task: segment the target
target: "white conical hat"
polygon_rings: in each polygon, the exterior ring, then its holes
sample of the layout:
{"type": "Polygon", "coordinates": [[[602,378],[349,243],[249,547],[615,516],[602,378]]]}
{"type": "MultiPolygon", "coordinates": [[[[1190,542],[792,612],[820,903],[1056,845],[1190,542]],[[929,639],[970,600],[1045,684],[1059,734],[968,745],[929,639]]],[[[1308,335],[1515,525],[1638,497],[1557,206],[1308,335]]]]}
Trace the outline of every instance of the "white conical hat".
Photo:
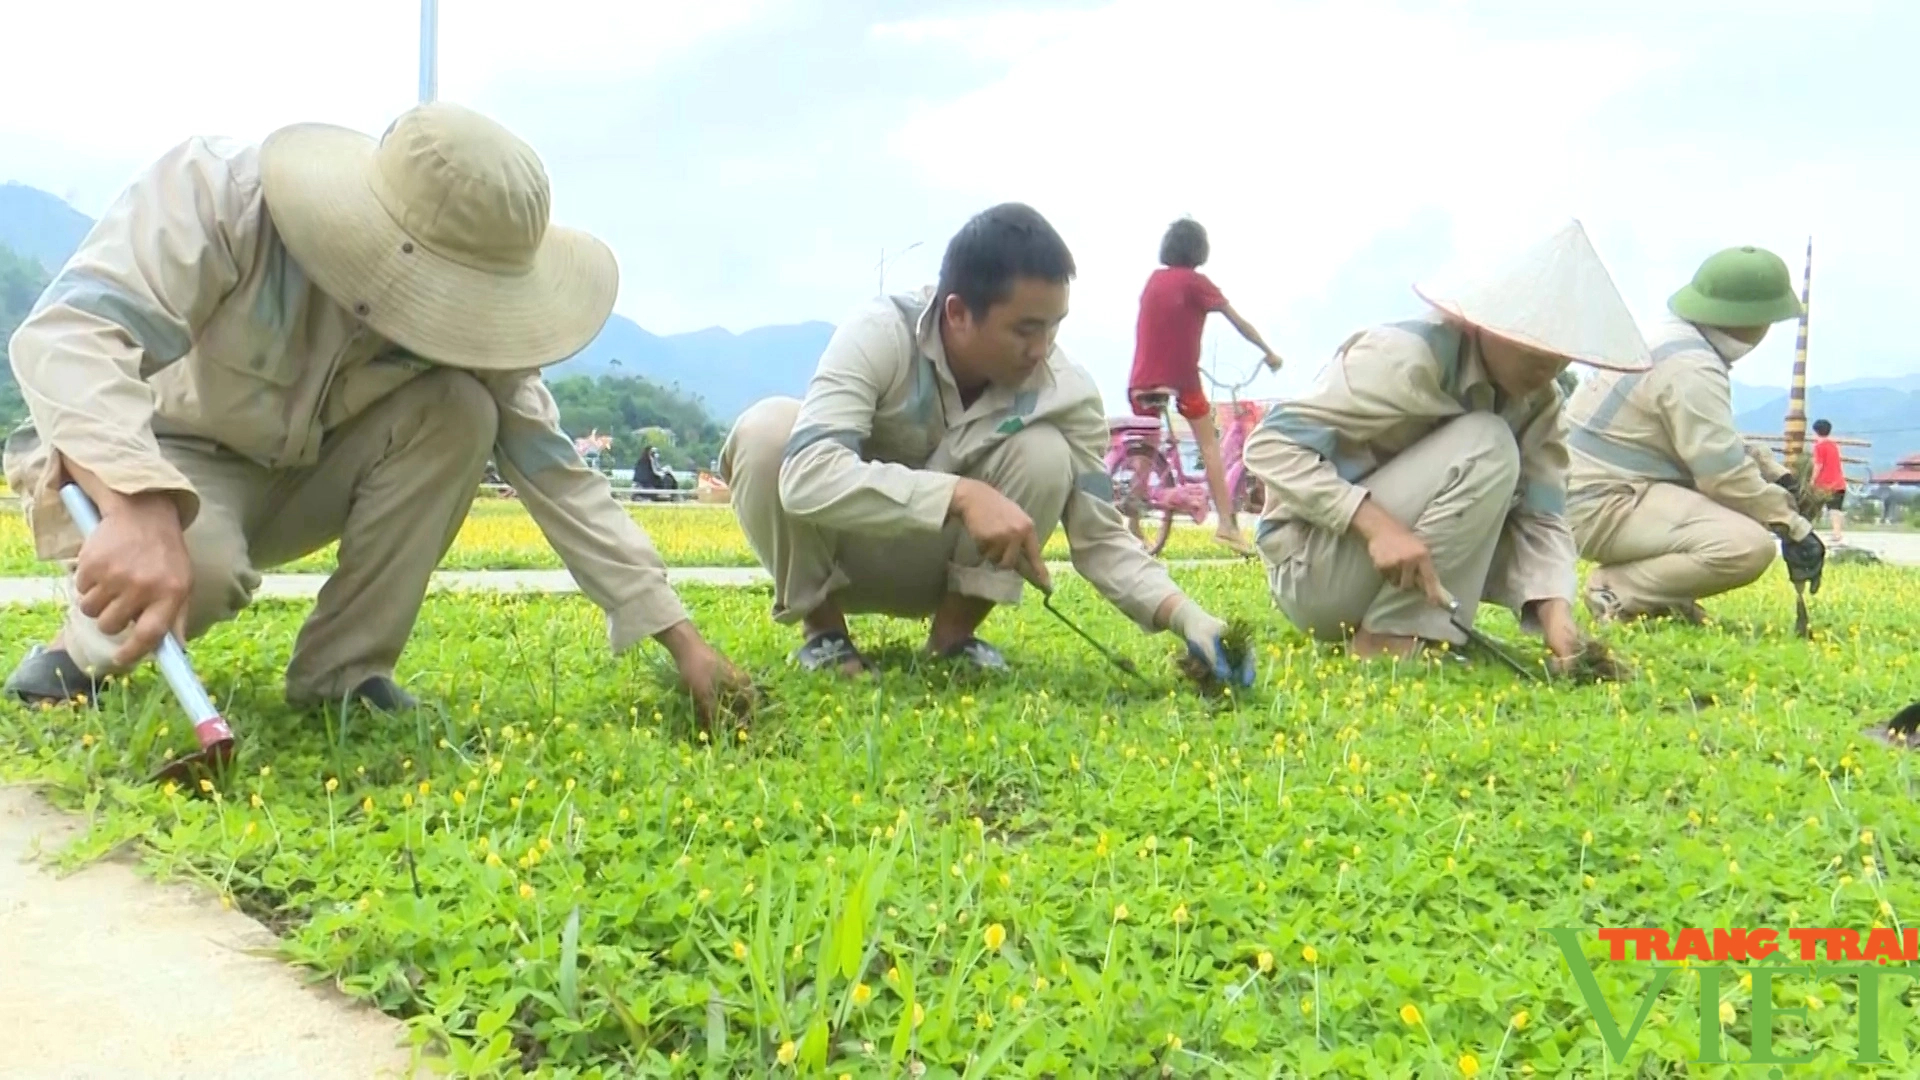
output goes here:
{"type": "Polygon", "coordinates": [[[1448,287],[1424,283],[1415,286],[1416,294],[1443,313],[1512,342],[1591,366],[1618,371],[1643,371],[1652,365],[1650,349],[1579,220],[1575,220],[1523,253],[1500,273],[1448,287]]]}

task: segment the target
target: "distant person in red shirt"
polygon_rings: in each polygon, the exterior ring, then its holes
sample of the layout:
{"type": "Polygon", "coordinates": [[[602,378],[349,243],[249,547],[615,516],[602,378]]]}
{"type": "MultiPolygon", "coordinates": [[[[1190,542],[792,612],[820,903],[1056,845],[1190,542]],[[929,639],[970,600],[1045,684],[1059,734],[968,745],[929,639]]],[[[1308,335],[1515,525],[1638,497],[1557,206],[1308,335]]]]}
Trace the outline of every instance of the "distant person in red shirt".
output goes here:
{"type": "Polygon", "coordinates": [[[1212,406],[1201,385],[1200,348],[1207,315],[1218,310],[1251,343],[1262,350],[1267,368],[1278,371],[1282,362],[1251,325],[1235,311],[1218,288],[1197,269],[1209,259],[1209,243],[1204,227],[1189,218],[1174,222],[1163,236],[1160,252],[1162,267],[1152,273],[1142,293],[1136,332],[1136,349],[1128,385],[1130,405],[1137,416],[1158,416],[1156,411],[1141,402],[1142,391],[1172,390],[1178,413],[1189,422],[1198,443],[1218,520],[1216,540],[1245,557],[1256,552],[1242,535],[1228,487],[1212,406]]]}
{"type": "Polygon", "coordinates": [[[1829,513],[1832,543],[1837,545],[1843,541],[1844,509],[1846,486],[1839,446],[1831,437],[1832,428],[1829,421],[1821,419],[1815,422],[1814,429],[1817,436],[1813,450],[1814,466],[1812,482],[1814,488],[1827,497],[1824,504],[1829,513]]]}

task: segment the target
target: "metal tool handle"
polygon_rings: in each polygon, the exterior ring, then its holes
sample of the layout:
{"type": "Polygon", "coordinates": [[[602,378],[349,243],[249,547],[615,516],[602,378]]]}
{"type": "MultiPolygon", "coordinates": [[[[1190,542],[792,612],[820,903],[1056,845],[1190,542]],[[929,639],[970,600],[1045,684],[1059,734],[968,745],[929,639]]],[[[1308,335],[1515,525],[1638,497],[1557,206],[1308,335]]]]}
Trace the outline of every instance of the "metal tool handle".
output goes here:
{"type": "MultiPolygon", "coordinates": [[[[221,717],[191,666],[185,651],[170,630],[162,639],[154,654],[156,662],[174,693],[188,713],[203,743],[209,741],[202,729],[210,724],[218,725],[215,735],[222,738],[232,738],[221,717]]],[[[99,525],[99,515],[91,499],[76,485],[70,482],[60,488],[60,496],[84,538],[90,537],[99,525]]]]}

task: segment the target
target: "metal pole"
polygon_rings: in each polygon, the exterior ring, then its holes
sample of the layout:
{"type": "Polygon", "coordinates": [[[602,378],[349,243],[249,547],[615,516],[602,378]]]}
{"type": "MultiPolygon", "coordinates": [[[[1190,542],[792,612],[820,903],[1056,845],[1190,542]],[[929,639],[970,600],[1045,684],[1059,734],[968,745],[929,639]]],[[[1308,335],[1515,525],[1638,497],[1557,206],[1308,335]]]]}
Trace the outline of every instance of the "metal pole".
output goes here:
{"type": "Polygon", "coordinates": [[[1799,320],[1795,360],[1787,414],[1785,420],[1784,456],[1790,466],[1803,454],[1807,427],[1806,404],[1806,392],[1812,240],[1809,236],[1801,297],[1803,310],[1799,320]]]}
{"type": "Polygon", "coordinates": [[[419,79],[419,103],[424,104],[432,102],[437,98],[437,0],[421,0],[419,79]]]}

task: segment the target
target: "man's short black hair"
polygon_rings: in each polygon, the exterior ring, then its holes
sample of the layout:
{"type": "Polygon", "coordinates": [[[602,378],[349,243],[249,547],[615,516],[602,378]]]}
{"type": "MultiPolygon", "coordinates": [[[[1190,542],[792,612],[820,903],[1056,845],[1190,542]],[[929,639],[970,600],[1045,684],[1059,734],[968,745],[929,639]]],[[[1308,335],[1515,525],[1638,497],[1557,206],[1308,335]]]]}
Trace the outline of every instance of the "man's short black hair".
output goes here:
{"type": "Polygon", "coordinates": [[[1206,262],[1211,251],[1205,228],[1192,218],[1184,218],[1173,223],[1164,234],[1160,248],[1160,261],[1168,267],[1197,268],[1206,262]]]}
{"type": "Polygon", "coordinates": [[[1832,427],[1829,421],[1825,419],[1818,419],[1813,425],[1815,433],[1821,437],[1825,437],[1831,434],[1832,427]]]}
{"type": "Polygon", "coordinates": [[[1076,272],[1074,260],[1062,237],[1041,214],[1023,203],[1003,203],[976,214],[951,238],[942,261],[936,303],[943,304],[947,295],[958,295],[974,318],[983,318],[991,306],[1008,298],[1017,277],[1036,277],[1055,284],[1071,281],[1076,272]]]}

